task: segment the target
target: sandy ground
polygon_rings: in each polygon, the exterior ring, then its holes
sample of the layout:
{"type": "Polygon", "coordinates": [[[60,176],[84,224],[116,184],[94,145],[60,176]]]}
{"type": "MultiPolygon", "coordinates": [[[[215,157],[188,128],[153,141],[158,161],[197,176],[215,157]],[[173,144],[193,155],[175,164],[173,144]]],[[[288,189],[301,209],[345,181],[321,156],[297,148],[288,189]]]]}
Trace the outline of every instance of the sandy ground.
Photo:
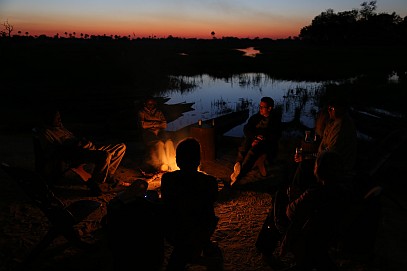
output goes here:
{"type": "MultiPolygon", "coordinates": [[[[236,142],[226,141],[219,144],[216,161],[204,161],[202,170],[219,178],[221,197],[216,206],[216,212],[220,219],[217,229],[212,239],[218,241],[223,254],[225,271],[273,270],[263,260],[254,245],[258,234],[271,204],[269,190],[281,180],[281,166],[277,163],[272,177],[248,184],[242,189],[230,190],[222,186],[222,180],[229,178],[236,152],[236,142]]],[[[400,160],[401,154],[406,148],[404,143],[401,149],[391,157],[390,170],[383,173],[385,187],[381,201],[383,214],[377,238],[375,259],[368,264],[342,256],[337,258],[341,270],[407,270],[407,220],[406,215],[407,205],[404,192],[407,185],[400,178],[405,160],[400,160]]],[[[0,270],[14,270],[45,233],[47,228],[47,220],[5,173],[0,171],[0,218],[0,270]]],[[[105,213],[106,202],[114,196],[121,188],[94,199],[102,202],[102,208],[93,214],[84,222],[78,225],[78,231],[82,233],[84,239],[97,244],[93,250],[85,251],[67,246],[63,238],[56,239],[32,265],[32,270],[111,270],[111,259],[100,228],[100,219],[105,213]]],[[[16,165],[33,169],[34,159],[30,134],[0,135],[2,144],[0,148],[1,160],[16,165]]],[[[138,170],[141,160],[139,145],[135,142],[126,142],[128,149],[124,159],[115,176],[122,181],[131,181],[142,176],[138,170]]],[[[69,173],[66,180],[56,187],[56,192],[64,201],[69,202],[81,198],[88,198],[86,189],[74,173],[69,173]]],[[[150,188],[158,188],[157,180],[150,180],[150,188]]],[[[206,270],[201,266],[193,266],[190,270],[206,270]]],[[[167,246],[167,257],[171,248],[167,246]]],[[[283,146],[289,148],[293,146],[283,146]]]]}

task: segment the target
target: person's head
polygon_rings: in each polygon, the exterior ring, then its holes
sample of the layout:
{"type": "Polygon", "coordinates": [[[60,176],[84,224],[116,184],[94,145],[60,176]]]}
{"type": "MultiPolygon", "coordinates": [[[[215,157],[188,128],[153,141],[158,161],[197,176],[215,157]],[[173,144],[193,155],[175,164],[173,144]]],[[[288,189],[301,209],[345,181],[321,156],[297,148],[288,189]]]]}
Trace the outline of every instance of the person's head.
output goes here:
{"type": "Polygon", "coordinates": [[[62,123],[60,113],[58,109],[54,108],[50,108],[48,109],[43,111],[42,114],[42,121],[45,126],[57,127],[61,127],[62,125],[62,123]]]}
{"type": "Polygon", "coordinates": [[[200,158],[201,158],[200,154],[201,148],[200,143],[194,138],[190,137],[183,140],[177,145],[176,152],[176,162],[179,168],[181,169],[185,169],[196,170],[200,164],[200,158]]]}
{"type": "Polygon", "coordinates": [[[318,155],[315,165],[314,169],[314,173],[319,183],[324,184],[330,184],[335,182],[343,177],[344,171],[344,162],[342,158],[338,153],[331,151],[324,151],[318,155]]]}
{"type": "Polygon", "coordinates": [[[348,105],[345,99],[343,98],[336,97],[331,99],[330,99],[327,104],[327,107],[330,119],[334,119],[342,117],[347,111],[348,107],[348,105]]]}
{"type": "Polygon", "coordinates": [[[263,117],[267,117],[269,116],[271,111],[273,110],[274,106],[274,100],[270,97],[262,97],[260,103],[259,107],[259,111],[260,115],[265,116],[263,117]]]}
{"type": "Polygon", "coordinates": [[[148,97],[145,101],[144,106],[150,110],[154,109],[154,107],[155,109],[157,105],[157,101],[152,97],[148,97]]]}

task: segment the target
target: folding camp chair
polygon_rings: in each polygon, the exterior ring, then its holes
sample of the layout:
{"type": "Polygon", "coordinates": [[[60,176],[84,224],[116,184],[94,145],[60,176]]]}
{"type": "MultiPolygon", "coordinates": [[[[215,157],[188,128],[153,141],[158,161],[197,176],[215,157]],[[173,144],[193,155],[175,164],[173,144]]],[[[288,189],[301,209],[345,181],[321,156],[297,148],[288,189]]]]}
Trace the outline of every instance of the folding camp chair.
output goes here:
{"type": "Polygon", "coordinates": [[[74,226],[81,222],[91,214],[101,207],[101,203],[93,200],[78,200],[66,206],[48,187],[44,179],[35,172],[23,168],[12,166],[3,162],[0,166],[19,186],[33,202],[43,213],[49,221],[49,228],[47,232],[40,242],[35,246],[27,257],[23,262],[24,266],[28,264],[33,260],[55,240],[59,236],[65,237],[70,244],[80,248],[84,248],[89,247],[89,243],[83,241],[74,226]]]}

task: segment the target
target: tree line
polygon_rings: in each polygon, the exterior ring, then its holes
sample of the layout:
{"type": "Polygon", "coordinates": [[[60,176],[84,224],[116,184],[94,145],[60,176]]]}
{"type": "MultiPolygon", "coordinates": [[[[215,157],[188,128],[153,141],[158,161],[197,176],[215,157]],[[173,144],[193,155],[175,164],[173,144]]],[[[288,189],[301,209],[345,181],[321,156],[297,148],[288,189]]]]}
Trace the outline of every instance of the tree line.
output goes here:
{"type": "MultiPolygon", "coordinates": [[[[407,15],[403,18],[394,12],[390,13],[376,13],[377,7],[377,1],[372,1],[368,2],[363,2],[360,9],[356,9],[335,13],[333,9],[328,9],[315,17],[312,21],[310,25],[301,28],[298,37],[288,37],[287,40],[299,40],[307,42],[331,44],[368,43],[386,43],[390,44],[407,42],[407,15]]],[[[160,39],[153,35],[145,38],[141,38],[129,35],[125,36],[115,35],[91,35],[82,33],[78,34],[75,32],[70,33],[66,32],[62,36],[58,33],[51,37],[44,35],[32,36],[27,32],[17,31],[17,34],[13,34],[14,30],[14,26],[7,20],[2,24],[3,28],[0,32],[0,38],[10,38],[67,39],[113,40],[150,39],[160,39]]],[[[170,36],[161,39],[180,40],[184,39],[170,36]]],[[[234,37],[222,37],[221,39],[228,40],[239,39],[234,37]]],[[[211,31],[212,39],[216,39],[215,32],[211,31]]],[[[264,39],[270,40],[268,37],[264,39]]]]}

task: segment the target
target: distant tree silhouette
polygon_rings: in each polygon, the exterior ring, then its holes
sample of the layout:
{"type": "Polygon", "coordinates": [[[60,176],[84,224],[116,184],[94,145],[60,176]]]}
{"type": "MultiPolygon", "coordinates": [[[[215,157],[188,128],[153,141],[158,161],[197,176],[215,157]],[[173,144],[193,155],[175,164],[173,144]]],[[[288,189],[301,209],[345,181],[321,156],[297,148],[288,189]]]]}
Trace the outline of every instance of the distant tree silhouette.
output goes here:
{"type": "Polygon", "coordinates": [[[9,23],[7,19],[3,24],[5,31],[2,31],[2,35],[8,35],[6,36],[11,37],[11,34],[14,28],[14,26],[9,23]]]}
{"type": "Polygon", "coordinates": [[[212,38],[217,38],[215,36],[215,32],[213,30],[211,33],[212,38]]]}
{"type": "Polygon", "coordinates": [[[360,11],[360,14],[362,19],[367,20],[371,17],[375,15],[375,10],[377,9],[376,2],[377,1],[372,1],[368,3],[367,2],[363,2],[361,5],[362,7],[360,11]]]}
{"type": "Polygon", "coordinates": [[[375,13],[376,8],[376,1],[372,1],[368,3],[364,1],[361,5],[361,10],[354,10],[335,13],[333,9],[329,9],[317,16],[313,19],[311,25],[303,27],[300,31],[299,39],[306,41],[310,41],[320,43],[332,43],[373,42],[386,43],[406,41],[407,28],[406,27],[406,18],[403,19],[394,12],[391,14],[384,13],[378,14],[375,13]]]}

